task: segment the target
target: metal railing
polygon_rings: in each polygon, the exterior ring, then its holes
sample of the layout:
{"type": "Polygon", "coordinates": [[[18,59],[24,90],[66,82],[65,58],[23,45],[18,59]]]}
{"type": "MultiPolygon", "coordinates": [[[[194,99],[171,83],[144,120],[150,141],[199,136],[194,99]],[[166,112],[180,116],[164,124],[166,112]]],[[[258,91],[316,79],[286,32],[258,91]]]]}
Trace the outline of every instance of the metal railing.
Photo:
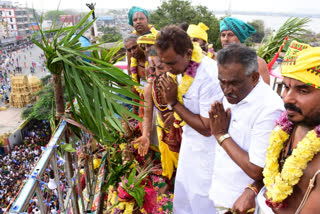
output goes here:
{"type": "MultiPolygon", "coordinates": [[[[75,148],[76,144],[70,136],[70,131],[67,127],[67,122],[62,121],[53,136],[44,150],[40,158],[17,196],[9,209],[6,213],[14,214],[17,213],[25,213],[31,203],[35,202],[37,207],[39,207],[41,214],[50,213],[50,202],[44,199],[44,188],[52,195],[54,191],[49,189],[47,183],[42,180],[46,171],[53,170],[54,174],[54,179],[57,186],[55,193],[58,199],[60,213],[66,213],[66,211],[71,210],[73,214],[85,213],[86,210],[91,210],[93,194],[94,194],[95,176],[92,169],[92,159],[89,161],[85,161],[85,167],[86,195],[84,195],[81,186],[80,169],[78,165],[78,156],[76,152],[70,152],[64,151],[64,164],[58,165],[57,151],[58,145],[69,143],[75,148]],[[66,175],[66,186],[68,186],[64,195],[60,186],[62,184],[61,175],[62,174],[66,175]]],[[[80,150],[90,153],[88,150],[82,150],[87,147],[81,139],[78,142],[80,150]]]]}

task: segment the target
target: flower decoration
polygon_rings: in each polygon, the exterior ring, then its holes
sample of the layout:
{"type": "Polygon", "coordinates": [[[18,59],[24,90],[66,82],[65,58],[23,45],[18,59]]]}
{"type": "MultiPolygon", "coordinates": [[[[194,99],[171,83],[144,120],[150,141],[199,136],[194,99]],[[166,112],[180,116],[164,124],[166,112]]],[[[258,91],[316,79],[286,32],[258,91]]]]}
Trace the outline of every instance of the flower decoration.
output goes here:
{"type": "Polygon", "coordinates": [[[280,173],[278,159],[286,141],[287,141],[292,133],[294,125],[288,120],[286,113],[285,112],[277,122],[277,125],[271,134],[269,148],[268,146],[266,157],[266,164],[263,171],[264,181],[267,191],[267,197],[266,204],[273,208],[277,208],[284,207],[286,198],[293,193],[293,186],[298,183],[307,165],[320,150],[320,137],[319,135],[320,125],[319,125],[307,133],[305,137],[298,143],[296,148],[293,150],[291,155],[286,160],[280,173]]]}

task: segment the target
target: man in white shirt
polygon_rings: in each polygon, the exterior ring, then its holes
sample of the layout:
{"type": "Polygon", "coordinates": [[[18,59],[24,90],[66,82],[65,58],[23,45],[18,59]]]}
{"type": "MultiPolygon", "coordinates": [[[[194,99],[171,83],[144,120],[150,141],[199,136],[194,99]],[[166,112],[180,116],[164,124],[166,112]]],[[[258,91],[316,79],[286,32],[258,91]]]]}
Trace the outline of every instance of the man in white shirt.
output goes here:
{"type": "Polygon", "coordinates": [[[173,208],[175,214],[200,214],[209,213],[214,209],[213,205],[208,196],[208,190],[210,186],[212,177],[215,147],[216,143],[214,137],[210,135],[209,120],[208,112],[211,104],[217,100],[221,100],[223,95],[217,77],[217,65],[215,61],[203,55],[199,45],[193,45],[185,31],[176,26],[168,26],[161,30],[160,34],[156,42],[157,51],[161,61],[168,65],[171,74],[177,75],[177,84],[172,78],[164,76],[160,78],[160,87],[169,109],[173,109],[176,114],[186,123],[183,127],[182,141],[179,156],[177,172],[175,183],[173,208]],[[187,77],[191,82],[185,81],[187,77]],[[184,91],[180,89],[185,87],[184,91]]]}
{"type": "Polygon", "coordinates": [[[257,194],[256,188],[247,185],[263,178],[262,172],[265,162],[266,151],[269,143],[268,140],[274,125],[274,122],[284,110],[282,99],[259,77],[257,58],[256,52],[242,45],[234,43],[219,51],[217,56],[218,68],[218,77],[224,96],[222,102],[215,102],[209,112],[211,132],[219,143],[216,147],[216,151],[212,184],[209,193],[210,199],[212,199],[218,213],[224,213],[230,209],[237,213],[242,213],[241,207],[235,203],[244,191],[249,191],[253,194],[257,194]]]}

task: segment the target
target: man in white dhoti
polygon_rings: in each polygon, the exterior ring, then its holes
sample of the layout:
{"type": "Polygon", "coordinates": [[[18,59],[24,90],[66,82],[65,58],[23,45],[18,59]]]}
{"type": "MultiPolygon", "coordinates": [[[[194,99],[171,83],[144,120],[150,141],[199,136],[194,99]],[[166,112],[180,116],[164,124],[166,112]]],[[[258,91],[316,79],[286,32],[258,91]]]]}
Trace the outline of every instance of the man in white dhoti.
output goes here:
{"type": "Polygon", "coordinates": [[[210,135],[208,112],[212,103],[222,98],[222,92],[217,77],[217,64],[211,59],[203,55],[200,46],[196,43],[192,44],[190,39],[186,32],[176,26],[168,26],[161,30],[156,42],[157,51],[161,61],[169,66],[170,77],[165,76],[160,79],[160,85],[169,109],[173,109],[175,113],[175,126],[183,126],[183,131],[176,178],[175,184],[173,208],[175,214],[201,214],[208,213],[213,210],[213,206],[208,197],[208,191],[212,177],[215,147],[216,143],[214,137],[210,135]]]}

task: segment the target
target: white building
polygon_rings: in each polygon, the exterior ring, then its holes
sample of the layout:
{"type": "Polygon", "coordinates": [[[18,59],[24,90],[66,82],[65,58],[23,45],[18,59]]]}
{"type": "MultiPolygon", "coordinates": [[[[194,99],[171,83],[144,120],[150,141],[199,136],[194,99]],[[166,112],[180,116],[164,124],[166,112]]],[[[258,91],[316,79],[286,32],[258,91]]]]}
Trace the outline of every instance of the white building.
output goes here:
{"type": "Polygon", "coordinates": [[[1,39],[14,37],[18,36],[18,30],[16,17],[15,13],[15,9],[9,1],[0,1],[0,16],[1,22],[0,35],[1,39]]]}
{"type": "Polygon", "coordinates": [[[33,15],[29,10],[24,8],[20,8],[19,6],[15,5],[10,1],[0,1],[0,46],[5,46],[10,44],[14,44],[22,42],[28,39],[32,33],[33,29],[38,30],[38,25],[32,21],[33,15]]]}

